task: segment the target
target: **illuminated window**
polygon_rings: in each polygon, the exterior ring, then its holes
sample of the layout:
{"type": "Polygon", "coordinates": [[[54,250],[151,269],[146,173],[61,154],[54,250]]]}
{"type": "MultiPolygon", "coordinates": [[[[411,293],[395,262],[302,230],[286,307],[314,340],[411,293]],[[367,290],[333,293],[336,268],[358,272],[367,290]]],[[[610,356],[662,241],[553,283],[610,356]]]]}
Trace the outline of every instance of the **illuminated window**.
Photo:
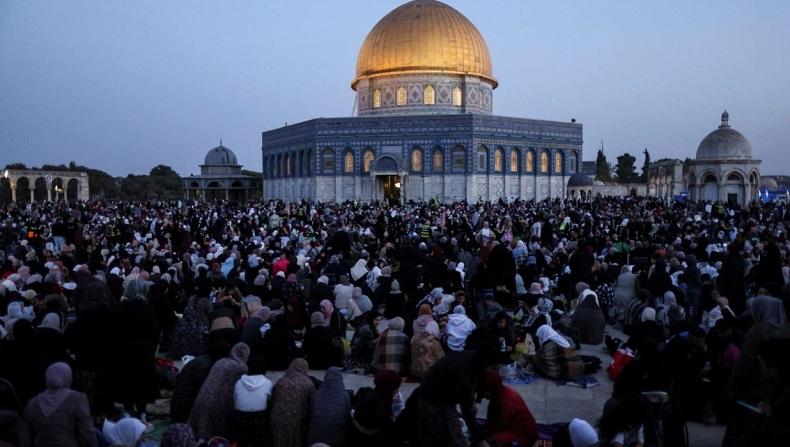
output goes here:
{"type": "Polygon", "coordinates": [[[572,174],[577,172],[577,166],[578,160],[577,155],[575,151],[570,151],[569,155],[568,156],[568,163],[569,173],[572,174]]]}
{"type": "Polygon", "coordinates": [[[519,152],[518,148],[514,148],[511,150],[510,157],[510,172],[513,173],[517,173],[519,169],[519,152]]]}
{"type": "Polygon", "coordinates": [[[503,167],[504,162],[503,149],[501,148],[497,148],[494,153],[494,168],[495,172],[503,172],[504,166],[503,167]]]}
{"type": "Polygon", "coordinates": [[[563,157],[561,152],[557,152],[555,155],[555,160],[554,158],[555,164],[554,171],[557,173],[562,173],[564,169],[563,162],[563,157]]]}
{"type": "Polygon", "coordinates": [[[406,105],[407,101],[407,92],[405,87],[402,86],[398,88],[397,93],[397,105],[406,105]]]}
{"type": "Polygon", "coordinates": [[[465,154],[465,147],[458,145],[453,148],[451,162],[452,160],[452,170],[455,172],[464,172],[466,163],[465,154]]]}
{"type": "Polygon", "coordinates": [[[435,93],[434,88],[430,85],[428,85],[424,88],[423,99],[425,105],[434,105],[435,103],[435,93]]]}
{"type": "Polygon", "coordinates": [[[477,168],[478,172],[486,172],[488,169],[488,164],[487,160],[488,150],[486,146],[481,146],[477,152],[477,168]]]}
{"type": "Polygon", "coordinates": [[[526,162],[526,171],[529,172],[534,172],[535,161],[534,158],[534,153],[531,149],[527,151],[526,162]]]}
{"type": "Polygon", "coordinates": [[[441,148],[435,148],[433,154],[433,172],[443,172],[443,154],[441,148]]]}
{"type": "Polygon", "coordinates": [[[381,106],[381,92],[379,89],[375,89],[373,93],[373,107],[376,108],[380,108],[381,106]]]}
{"type": "Polygon", "coordinates": [[[363,158],[363,171],[364,173],[368,173],[371,171],[372,163],[374,159],[374,154],[372,150],[371,149],[367,149],[364,153],[363,158]]]}
{"type": "Polygon", "coordinates": [[[412,171],[417,172],[422,172],[423,157],[422,150],[418,148],[414,148],[412,152],[411,157],[411,165],[412,171]]]}
{"type": "Polygon", "coordinates": [[[335,151],[331,148],[325,148],[321,154],[322,164],[322,172],[325,174],[335,174],[335,151]]]}
{"type": "Polygon", "coordinates": [[[353,152],[349,150],[345,153],[344,160],[344,172],[347,173],[353,173],[354,169],[354,159],[353,152]]]}
{"type": "Polygon", "coordinates": [[[544,173],[548,172],[549,168],[549,154],[548,152],[544,150],[541,154],[540,161],[540,171],[544,173]]]}
{"type": "Polygon", "coordinates": [[[461,88],[457,86],[453,88],[452,97],[453,105],[456,106],[461,106],[462,104],[462,92],[461,88]]]}

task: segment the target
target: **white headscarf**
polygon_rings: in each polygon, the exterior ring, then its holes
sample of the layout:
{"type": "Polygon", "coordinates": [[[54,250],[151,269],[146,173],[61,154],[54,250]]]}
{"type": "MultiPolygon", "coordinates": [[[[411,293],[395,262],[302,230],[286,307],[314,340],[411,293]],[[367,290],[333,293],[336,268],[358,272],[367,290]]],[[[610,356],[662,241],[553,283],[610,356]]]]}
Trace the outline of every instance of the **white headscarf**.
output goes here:
{"type": "Polygon", "coordinates": [[[586,421],[575,418],[570,421],[569,430],[571,442],[574,447],[590,447],[596,445],[599,440],[596,430],[586,421]]]}
{"type": "Polygon", "coordinates": [[[140,420],[133,418],[124,418],[115,423],[105,421],[102,432],[111,445],[134,447],[137,443],[145,430],[145,425],[140,420]]]}
{"type": "Polygon", "coordinates": [[[547,325],[543,325],[538,329],[536,334],[539,340],[541,346],[548,341],[554,341],[558,345],[563,348],[569,348],[570,344],[567,339],[563,337],[552,328],[547,325]]]}

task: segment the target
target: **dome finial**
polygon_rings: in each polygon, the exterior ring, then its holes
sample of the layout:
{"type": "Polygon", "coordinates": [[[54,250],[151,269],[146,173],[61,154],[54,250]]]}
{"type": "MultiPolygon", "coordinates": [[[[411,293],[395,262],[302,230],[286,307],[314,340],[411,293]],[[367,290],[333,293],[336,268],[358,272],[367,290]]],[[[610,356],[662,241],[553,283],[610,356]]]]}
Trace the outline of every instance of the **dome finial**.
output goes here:
{"type": "Polygon", "coordinates": [[[729,127],[728,121],[729,119],[729,115],[726,109],[725,110],[721,116],[721,123],[720,128],[725,128],[729,127]]]}
{"type": "Polygon", "coordinates": [[[222,145],[222,139],[220,136],[219,143],[220,148],[222,145]]]}

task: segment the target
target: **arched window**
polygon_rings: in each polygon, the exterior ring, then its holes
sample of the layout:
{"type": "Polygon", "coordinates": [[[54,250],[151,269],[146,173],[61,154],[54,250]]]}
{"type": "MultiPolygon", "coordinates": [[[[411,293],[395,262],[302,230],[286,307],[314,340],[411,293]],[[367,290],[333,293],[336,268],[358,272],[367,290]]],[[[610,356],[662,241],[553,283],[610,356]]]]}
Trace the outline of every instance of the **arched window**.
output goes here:
{"type": "Polygon", "coordinates": [[[363,159],[363,173],[370,173],[373,161],[375,157],[372,149],[368,148],[364,150],[363,159]]]}
{"type": "Polygon", "coordinates": [[[511,149],[510,158],[510,172],[513,173],[518,173],[519,171],[519,149],[517,148],[513,148],[511,149]]]}
{"type": "Polygon", "coordinates": [[[354,171],[354,156],[352,151],[348,149],[345,153],[344,158],[344,173],[353,173],[354,171]]]}
{"type": "Polygon", "coordinates": [[[397,105],[401,106],[402,105],[406,105],[407,103],[407,92],[405,87],[402,86],[397,88],[397,105]]]}
{"type": "Polygon", "coordinates": [[[381,93],[380,89],[375,89],[373,93],[373,107],[376,108],[380,108],[381,106],[381,93]]]}
{"type": "Polygon", "coordinates": [[[281,166],[281,176],[283,177],[287,177],[287,169],[288,159],[287,161],[288,156],[283,154],[280,160],[281,166]]]}
{"type": "Polygon", "coordinates": [[[425,105],[434,105],[435,103],[435,93],[434,88],[430,85],[426,85],[424,89],[423,96],[423,101],[425,105]]]}
{"type": "Polygon", "coordinates": [[[535,167],[534,152],[531,148],[527,151],[526,160],[526,171],[532,173],[530,172],[534,172],[535,167]]]}
{"type": "Polygon", "coordinates": [[[453,148],[451,162],[452,160],[452,168],[453,172],[459,173],[463,173],[465,170],[466,161],[465,154],[465,149],[462,145],[458,145],[453,148]]]}
{"type": "Polygon", "coordinates": [[[321,162],[322,169],[322,173],[327,174],[334,174],[336,169],[335,166],[335,153],[334,149],[328,147],[324,149],[321,155],[322,163],[321,162]]]}
{"type": "Polygon", "coordinates": [[[549,155],[548,151],[545,150],[541,152],[540,163],[540,171],[543,173],[547,173],[549,170],[549,155]]]}
{"type": "Polygon", "coordinates": [[[488,168],[488,162],[487,158],[488,154],[488,148],[482,144],[478,149],[477,154],[477,172],[487,172],[488,168]]]}
{"type": "Polygon", "coordinates": [[[564,170],[563,156],[561,152],[557,152],[555,155],[554,162],[554,169],[555,173],[562,173],[564,170]]]}
{"type": "Polygon", "coordinates": [[[495,149],[494,156],[494,172],[504,172],[504,159],[503,148],[499,147],[495,149]]]}
{"type": "Polygon", "coordinates": [[[411,155],[411,170],[414,172],[422,172],[423,168],[423,151],[419,148],[413,148],[411,155]]]}
{"type": "Polygon", "coordinates": [[[456,106],[461,106],[463,101],[462,100],[462,91],[460,87],[456,86],[455,88],[454,86],[452,93],[452,97],[453,105],[456,106]]]}
{"type": "Polygon", "coordinates": [[[571,150],[568,155],[568,169],[570,174],[573,174],[577,172],[577,169],[578,159],[576,151],[571,150]]]}
{"type": "Polygon", "coordinates": [[[433,172],[443,172],[444,165],[442,149],[438,147],[435,147],[433,153],[433,172]]]}

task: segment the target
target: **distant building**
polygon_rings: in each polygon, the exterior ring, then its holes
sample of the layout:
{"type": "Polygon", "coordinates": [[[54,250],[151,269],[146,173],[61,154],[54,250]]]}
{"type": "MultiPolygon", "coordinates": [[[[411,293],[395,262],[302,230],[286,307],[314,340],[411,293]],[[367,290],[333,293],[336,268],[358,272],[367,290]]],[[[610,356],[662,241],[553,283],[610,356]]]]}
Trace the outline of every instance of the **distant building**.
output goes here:
{"type": "Polygon", "coordinates": [[[681,196],[686,196],[693,201],[722,201],[743,206],[757,198],[760,183],[759,160],[754,159],[751,144],[742,134],[729,126],[729,115],[727,111],[722,114],[720,127],[708,134],[699,145],[695,159],[684,162],[677,160],[668,160],[651,164],[648,173],[648,195],[671,198],[681,196]]]}
{"type": "Polygon", "coordinates": [[[493,77],[491,57],[484,38],[469,20],[450,6],[434,0],[413,0],[393,10],[374,26],[363,43],[357,59],[356,76],[350,85],[356,92],[357,117],[316,119],[264,132],[262,138],[263,183],[265,197],[289,200],[309,199],[322,201],[375,200],[404,201],[408,200],[473,201],[506,198],[544,198],[565,196],[568,178],[579,171],[582,154],[582,125],[574,122],[559,122],[498,116],[493,115],[493,93],[499,82],[493,77]]]}
{"type": "Polygon", "coordinates": [[[189,199],[210,200],[246,200],[260,197],[261,189],[261,178],[242,174],[242,167],[233,151],[223,145],[220,140],[220,145],[210,150],[205,157],[204,164],[200,165],[201,175],[192,175],[182,178],[182,182],[185,193],[185,198],[189,199]]]}

